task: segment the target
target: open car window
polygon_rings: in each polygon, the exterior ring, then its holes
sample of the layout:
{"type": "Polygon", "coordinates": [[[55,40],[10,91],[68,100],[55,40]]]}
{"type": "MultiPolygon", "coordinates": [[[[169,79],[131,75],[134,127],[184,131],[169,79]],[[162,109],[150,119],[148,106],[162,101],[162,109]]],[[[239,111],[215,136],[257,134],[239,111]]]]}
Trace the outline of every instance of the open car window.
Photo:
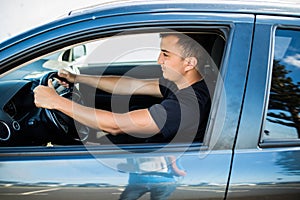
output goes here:
{"type": "MultiPolygon", "coordinates": [[[[37,108],[34,103],[34,98],[33,89],[40,84],[46,85],[48,79],[54,77],[58,69],[66,69],[76,74],[103,75],[114,75],[145,79],[153,79],[160,78],[162,74],[161,66],[157,62],[160,52],[160,34],[156,32],[149,33],[135,33],[120,35],[109,36],[91,41],[83,42],[69,46],[54,52],[38,58],[1,77],[0,88],[3,97],[0,102],[2,107],[0,123],[0,146],[26,146],[79,145],[128,144],[133,144],[143,143],[143,138],[127,137],[125,133],[118,137],[110,137],[108,133],[85,126],[62,114],[57,111],[53,111],[37,108]]],[[[82,104],[99,109],[121,113],[132,110],[148,108],[155,104],[159,104],[162,100],[161,98],[144,95],[117,95],[96,89],[84,84],[77,83],[68,88],[60,88],[56,90],[60,95],[82,104]]],[[[203,46],[210,58],[209,62],[205,63],[201,71],[208,86],[211,98],[213,99],[215,88],[218,78],[218,73],[220,69],[225,45],[225,37],[220,30],[211,30],[207,31],[190,31],[185,33],[203,46]]]]}

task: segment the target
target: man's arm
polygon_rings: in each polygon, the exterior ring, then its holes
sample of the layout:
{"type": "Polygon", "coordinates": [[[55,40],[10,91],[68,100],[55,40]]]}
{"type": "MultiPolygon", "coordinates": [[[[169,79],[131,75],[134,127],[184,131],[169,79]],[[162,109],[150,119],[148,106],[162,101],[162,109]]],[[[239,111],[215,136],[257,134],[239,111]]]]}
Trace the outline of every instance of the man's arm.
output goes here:
{"type": "Polygon", "coordinates": [[[121,76],[103,76],[81,75],[76,75],[69,72],[65,70],[60,70],[58,74],[61,77],[65,78],[71,82],[76,82],[83,83],[110,93],[118,94],[131,95],[150,95],[160,97],[162,96],[160,92],[158,79],[137,79],[129,77],[121,76]]]}
{"type": "Polygon", "coordinates": [[[77,121],[88,126],[96,129],[100,129],[115,135],[121,133],[136,133],[153,135],[159,132],[159,129],[156,124],[153,120],[148,110],[146,109],[137,110],[122,114],[114,113],[107,111],[83,106],[63,97],[58,95],[53,88],[52,82],[50,80],[48,83],[49,87],[45,86],[39,86],[34,90],[35,96],[35,103],[37,107],[41,107],[49,109],[54,109],[58,110],[71,117],[77,121]]]}

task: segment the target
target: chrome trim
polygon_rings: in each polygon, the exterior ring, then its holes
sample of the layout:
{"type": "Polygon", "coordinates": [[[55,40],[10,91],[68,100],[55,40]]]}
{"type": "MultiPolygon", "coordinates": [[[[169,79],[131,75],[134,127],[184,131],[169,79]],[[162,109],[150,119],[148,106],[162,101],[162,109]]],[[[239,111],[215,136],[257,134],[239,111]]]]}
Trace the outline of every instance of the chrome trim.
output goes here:
{"type": "Polygon", "coordinates": [[[20,124],[16,121],[13,121],[12,125],[14,129],[14,130],[19,131],[21,128],[20,124]]]}
{"type": "Polygon", "coordinates": [[[8,125],[6,125],[8,124],[2,121],[0,121],[0,124],[1,122],[4,126],[5,128],[6,126],[7,132],[7,137],[5,138],[1,138],[0,136],[0,141],[6,141],[10,138],[11,134],[11,131],[8,125]]]}

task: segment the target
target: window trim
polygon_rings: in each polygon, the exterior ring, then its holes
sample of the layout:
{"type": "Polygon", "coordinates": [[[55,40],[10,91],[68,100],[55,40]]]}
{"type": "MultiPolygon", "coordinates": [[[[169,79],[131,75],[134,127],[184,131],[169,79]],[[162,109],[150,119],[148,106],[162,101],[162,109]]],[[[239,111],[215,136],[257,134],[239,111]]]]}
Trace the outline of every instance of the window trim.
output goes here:
{"type": "Polygon", "coordinates": [[[177,153],[188,153],[197,152],[199,153],[210,149],[208,147],[203,145],[203,143],[183,144],[169,144],[165,146],[165,144],[137,144],[114,146],[116,145],[96,145],[86,146],[82,145],[80,146],[76,145],[68,146],[54,146],[48,147],[44,146],[12,147],[6,147],[0,148],[0,160],[12,161],[31,160],[34,158],[43,159],[48,159],[85,158],[97,158],[109,156],[120,155],[129,155],[135,153],[141,155],[152,154],[150,155],[156,154],[177,153]]]}

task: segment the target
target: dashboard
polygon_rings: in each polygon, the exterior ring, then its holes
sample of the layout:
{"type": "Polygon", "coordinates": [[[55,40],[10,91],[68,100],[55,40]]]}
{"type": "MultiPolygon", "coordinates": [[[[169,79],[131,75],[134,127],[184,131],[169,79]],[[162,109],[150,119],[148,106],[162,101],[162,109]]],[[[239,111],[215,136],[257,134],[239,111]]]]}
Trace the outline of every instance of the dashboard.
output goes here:
{"type": "Polygon", "coordinates": [[[31,91],[32,84],[28,83],[29,84],[25,84],[20,91],[19,91],[4,105],[3,110],[6,114],[7,114],[13,119],[17,121],[22,121],[23,118],[29,115],[30,111],[32,111],[34,108],[34,100],[32,90],[31,91]]]}
{"type": "Polygon", "coordinates": [[[24,80],[0,81],[0,95],[1,93],[0,106],[1,110],[0,111],[0,146],[6,146],[27,144],[32,134],[36,134],[34,128],[32,127],[31,120],[35,115],[36,111],[38,110],[35,106],[34,101],[33,88],[38,84],[34,81],[24,80]]]}
{"type": "MultiPolygon", "coordinates": [[[[73,120],[60,113],[55,111],[51,112],[46,109],[38,108],[35,106],[33,89],[37,86],[44,83],[42,81],[47,82],[48,78],[51,78],[52,72],[40,78],[28,80],[18,80],[0,81],[0,92],[1,96],[0,101],[0,146],[44,146],[51,142],[58,144],[81,144],[81,140],[78,140],[78,135],[73,120]],[[67,131],[63,132],[60,127],[64,127],[67,131]]],[[[70,89],[59,86],[55,89],[57,93],[67,98],[71,98],[77,93],[70,89]]],[[[83,135],[87,138],[86,130],[83,135]]],[[[78,97],[80,101],[80,95],[78,97]]]]}

